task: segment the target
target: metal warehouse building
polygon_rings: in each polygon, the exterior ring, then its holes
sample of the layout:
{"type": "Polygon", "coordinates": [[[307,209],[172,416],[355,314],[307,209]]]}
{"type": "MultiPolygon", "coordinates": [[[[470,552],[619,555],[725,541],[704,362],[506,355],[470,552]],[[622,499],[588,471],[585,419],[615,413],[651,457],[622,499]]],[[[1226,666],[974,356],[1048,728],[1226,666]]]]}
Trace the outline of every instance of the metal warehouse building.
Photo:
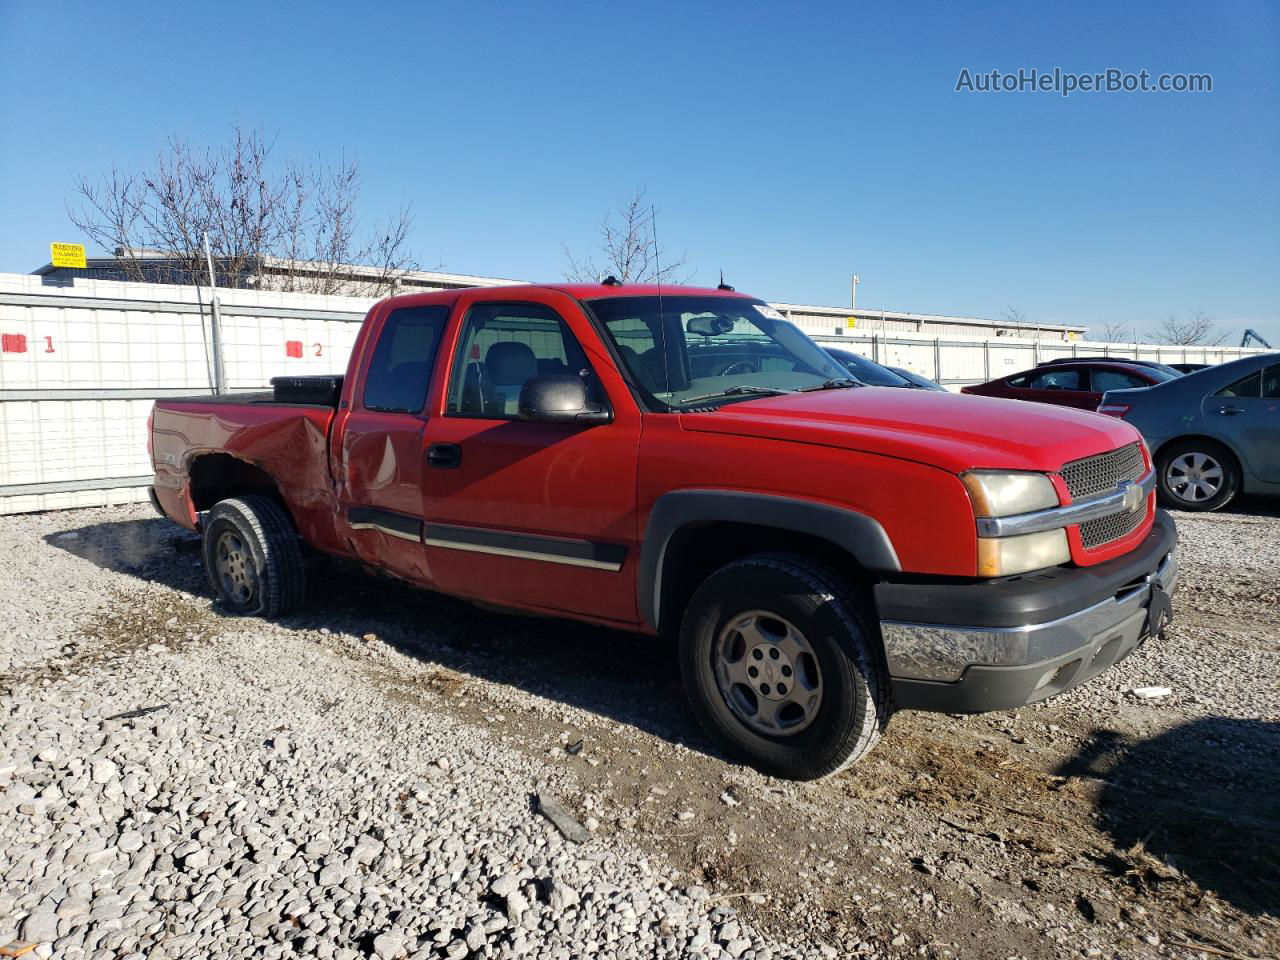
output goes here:
{"type": "MultiPolygon", "coordinates": [[[[811,335],[858,333],[867,334],[965,335],[971,337],[1003,336],[1056,341],[1069,341],[1084,338],[1085,326],[1011,323],[1006,321],[851,308],[775,303],[776,308],[811,335]]],[[[128,259],[122,249],[114,257],[90,258],[85,268],[56,267],[49,263],[32,272],[53,286],[86,279],[181,284],[206,284],[208,274],[191,277],[179,262],[163,254],[140,252],[128,259]]],[[[393,283],[395,293],[406,293],[536,282],[431,271],[405,271],[396,273],[393,283]]],[[[317,267],[266,256],[254,264],[254,283],[243,286],[263,290],[287,291],[286,283],[317,271],[317,267]]],[[[343,275],[346,289],[329,292],[358,296],[382,278],[377,269],[358,265],[340,265],[335,269],[343,275]]]]}

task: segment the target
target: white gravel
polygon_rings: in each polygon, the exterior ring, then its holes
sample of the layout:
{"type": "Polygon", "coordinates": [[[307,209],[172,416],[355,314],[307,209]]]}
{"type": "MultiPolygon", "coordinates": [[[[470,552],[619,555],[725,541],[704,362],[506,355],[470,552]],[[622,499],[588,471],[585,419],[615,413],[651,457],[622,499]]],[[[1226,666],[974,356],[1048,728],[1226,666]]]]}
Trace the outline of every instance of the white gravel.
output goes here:
{"type": "MultiPolygon", "coordinates": [[[[1004,924],[1001,957],[1025,934],[1027,957],[1097,955],[1110,930],[1080,919],[1070,881],[1056,912],[1047,895],[974,893],[979,910],[958,894],[1004,872],[1010,848],[959,868],[954,822],[912,806],[877,808],[877,786],[851,776],[808,789],[776,784],[689,750],[679,742],[689,728],[664,699],[619,707],[615,678],[588,671],[571,704],[556,698],[570,688],[516,675],[524,629],[508,620],[479,621],[511,630],[475,651],[455,606],[387,608],[376,629],[421,637],[449,656],[415,656],[411,644],[368,637],[339,592],[312,600],[313,612],[281,624],[221,617],[210,603],[192,539],[141,506],[0,518],[0,581],[8,588],[0,612],[0,942],[34,940],[39,956],[81,960],[314,956],[323,958],[712,957],[949,956],[960,924],[1004,924]],[[779,838],[807,827],[815,841],[844,842],[851,871],[842,881],[814,841],[795,858],[809,914],[781,916],[768,937],[732,905],[772,894],[765,875],[715,896],[637,836],[658,821],[658,846],[716,840],[741,854],[776,827],[779,838]],[[582,735],[563,732],[551,749],[520,749],[519,734],[549,720],[586,733],[588,746],[573,761],[590,790],[566,766],[564,746],[582,735]],[[573,845],[532,808],[534,794],[561,799],[595,835],[573,845]],[[844,951],[803,930],[833,929],[818,904],[826,893],[861,890],[840,907],[844,951]],[[870,872],[849,845],[883,851],[870,872]],[[632,784],[623,784],[627,755],[640,767],[632,784]],[[625,808],[624,785],[640,798],[625,808]],[[888,877],[914,897],[893,894],[888,877]]],[[[1095,683],[1022,713],[1054,724],[987,718],[910,720],[893,727],[863,773],[878,771],[885,791],[927,796],[929,775],[893,766],[894,749],[927,749],[934,726],[956,744],[1007,736],[1010,759],[1045,766],[1094,728],[1110,724],[1154,733],[1202,715],[1271,722],[1280,717],[1275,653],[1280,652],[1280,519],[1265,513],[1179,518],[1184,547],[1178,624],[1095,683]],[[1171,687],[1171,695],[1143,701],[1127,691],[1151,686],[1171,687]]],[[[649,696],[667,682],[657,667],[636,663],[633,673],[649,696]]],[[[1028,885],[1014,878],[1011,890],[1054,889],[1060,869],[1028,885]]],[[[597,656],[599,633],[567,642],[584,657],[597,656]]],[[[1123,956],[1156,956],[1153,942],[1127,940],[1123,956]]],[[[1125,930],[1155,929],[1136,906],[1125,930]]]]}
{"type": "MultiPolygon", "coordinates": [[[[55,531],[136,519],[147,514],[129,508],[0,520],[9,555],[32,558],[21,607],[7,612],[15,636],[0,739],[0,946],[15,939],[40,943],[39,955],[61,958],[262,957],[540,957],[691,955],[765,959],[800,954],[764,940],[699,887],[681,884],[615,837],[573,845],[531,810],[531,794],[557,794],[558,773],[449,715],[446,690],[438,703],[396,701],[379,678],[432,678],[439,670],[382,644],[335,632],[290,629],[257,621],[209,618],[209,600],[136,579],[156,563],[195,567],[197,560],[113,537],[108,526],[69,538],[55,531]],[[129,584],[97,562],[133,570],[129,584]],[[155,707],[143,717],[112,719],[115,714],[155,707]]],[[[148,543],[171,534],[145,523],[148,543]]]]}
{"type": "Polygon", "coordinates": [[[93,615],[110,596],[142,596],[147,590],[130,572],[141,567],[158,546],[162,533],[158,517],[152,525],[121,525],[106,547],[78,528],[155,515],[148,509],[130,507],[93,509],[0,517],[0,584],[4,585],[4,602],[0,604],[0,672],[43,661],[61,651],[68,641],[68,627],[93,615]],[[74,562],[68,550],[94,561],[105,550],[111,552],[110,563],[105,566],[95,562],[74,562]]]}

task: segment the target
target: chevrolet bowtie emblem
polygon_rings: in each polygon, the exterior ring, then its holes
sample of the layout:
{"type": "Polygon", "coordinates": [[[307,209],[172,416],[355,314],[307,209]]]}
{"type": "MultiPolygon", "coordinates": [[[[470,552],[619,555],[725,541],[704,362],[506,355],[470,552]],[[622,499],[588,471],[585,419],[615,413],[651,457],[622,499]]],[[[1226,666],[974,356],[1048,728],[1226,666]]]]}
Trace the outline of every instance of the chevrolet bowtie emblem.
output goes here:
{"type": "Polygon", "coordinates": [[[1145,498],[1141,486],[1134,483],[1127,482],[1120,485],[1124,498],[1123,502],[1125,510],[1131,513],[1136,511],[1142,507],[1145,498]]]}

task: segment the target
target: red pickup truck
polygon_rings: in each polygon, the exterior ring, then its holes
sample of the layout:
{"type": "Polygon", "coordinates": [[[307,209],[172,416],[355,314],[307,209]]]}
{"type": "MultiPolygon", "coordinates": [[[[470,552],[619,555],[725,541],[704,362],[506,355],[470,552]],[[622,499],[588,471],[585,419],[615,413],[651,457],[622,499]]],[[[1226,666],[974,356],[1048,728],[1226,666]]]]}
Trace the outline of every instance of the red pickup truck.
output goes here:
{"type": "Polygon", "coordinates": [[[225,610],[271,617],[293,612],[304,600],[303,547],[358,560],[412,584],[498,606],[677,637],[684,683],[698,717],[721,749],[775,775],[811,779],[843,769],[871,748],[896,708],[966,713],[1011,708],[1061,692],[1106,670],[1167,622],[1177,572],[1175,526],[1155,505],[1150,457],[1137,431],[1122,421],[1089,413],[998,399],[865,387],[768,304],[732,290],[622,285],[611,278],[598,285],[533,285],[459,290],[389,298],[370,309],[343,377],[275,381],[273,393],[160,400],[153,413],[154,504],[163,515],[202,535],[208,577],[225,610]]]}

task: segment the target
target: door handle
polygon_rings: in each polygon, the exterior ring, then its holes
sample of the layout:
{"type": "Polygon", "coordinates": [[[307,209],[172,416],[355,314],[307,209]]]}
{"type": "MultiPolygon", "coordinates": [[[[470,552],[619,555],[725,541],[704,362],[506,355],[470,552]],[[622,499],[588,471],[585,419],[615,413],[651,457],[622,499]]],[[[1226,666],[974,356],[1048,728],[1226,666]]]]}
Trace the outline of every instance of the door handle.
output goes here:
{"type": "Polygon", "coordinates": [[[460,466],[462,453],[460,445],[455,443],[436,443],[429,446],[426,455],[427,464],[432,467],[447,469],[452,469],[460,466]]]}
{"type": "Polygon", "coordinates": [[[1231,416],[1240,414],[1246,412],[1241,408],[1230,406],[1221,406],[1216,411],[1218,414],[1231,416]]]}

